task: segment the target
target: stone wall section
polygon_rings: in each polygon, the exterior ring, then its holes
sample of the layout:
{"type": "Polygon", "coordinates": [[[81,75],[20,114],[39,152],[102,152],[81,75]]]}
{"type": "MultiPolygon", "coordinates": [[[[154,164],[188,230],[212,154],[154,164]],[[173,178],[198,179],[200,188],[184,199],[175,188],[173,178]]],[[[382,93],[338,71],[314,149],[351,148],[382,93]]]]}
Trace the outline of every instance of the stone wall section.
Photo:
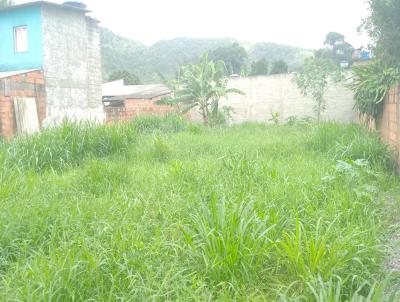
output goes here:
{"type": "Polygon", "coordinates": [[[43,6],[42,10],[44,57],[44,66],[47,100],[47,113],[46,124],[58,123],[67,118],[74,121],[91,120],[103,121],[104,117],[104,112],[101,100],[101,75],[100,42],[99,28],[96,20],[87,17],[84,12],[70,10],[49,6],[43,6]]]}
{"type": "MultiPolygon", "coordinates": [[[[302,95],[293,81],[293,74],[287,74],[283,75],[263,76],[230,78],[228,87],[240,89],[245,95],[231,94],[225,99],[221,100],[221,106],[229,106],[233,108],[232,123],[237,124],[248,122],[269,122],[272,117],[272,113],[279,113],[280,117],[280,122],[283,123],[290,117],[296,116],[300,118],[311,117],[316,117],[313,109],[315,103],[313,99],[302,95]]],[[[330,86],[327,90],[325,96],[327,104],[327,109],[323,116],[323,120],[328,120],[348,123],[357,121],[357,116],[353,109],[355,103],[353,97],[353,93],[342,84],[330,86]]],[[[197,121],[201,121],[201,117],[196,110],[192,110],[192,118],[197,121]]]]}

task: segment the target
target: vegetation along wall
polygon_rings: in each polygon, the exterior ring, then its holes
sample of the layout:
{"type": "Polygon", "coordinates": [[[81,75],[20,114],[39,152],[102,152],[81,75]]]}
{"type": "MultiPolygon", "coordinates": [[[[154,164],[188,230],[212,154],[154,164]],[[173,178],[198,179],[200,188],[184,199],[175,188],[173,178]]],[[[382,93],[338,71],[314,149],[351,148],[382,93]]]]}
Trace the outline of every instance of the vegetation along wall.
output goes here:
{"type": "MultiPolygon", "coordinates": [[[[232,119],[232,123],[236,124],[246,122],[267,122],[271,120],[273,114],[279,113],[279,119],[281,123],[285,122],[291,117],[295,116],[299,118],[310,117],[315,117],[314,109],[315,101],[311,98],[305,97],[301,94],[293,80],[293,74],[286,74],[284,75],[246,77],[239,77],[230,79],[228,86],[240,89],[245,95],[232,94],[226,99],[221,102],[221,106],[229,106],[233,108],[232,119]]],[[[353,109],[354,105],[353,92],[346,88],[341,84],[330,86],[324,95],[327,103],[327,109],[323,115],[323,120],[331,120],[343,122],[352,122],[357,120],[357,116],[353,109]]],[[[193,118],[198,119],[197,114],[193,114],[193,118]]]]}
{"type": "Polygon", "coordinates": [[[392,147],[395,152],[396,157],[399,164],[400,162],[400,84],[391,89],[384,105],[382,117],[378,123],[377,127],[381,134],[382,138],[384,142],[392,147]]]}

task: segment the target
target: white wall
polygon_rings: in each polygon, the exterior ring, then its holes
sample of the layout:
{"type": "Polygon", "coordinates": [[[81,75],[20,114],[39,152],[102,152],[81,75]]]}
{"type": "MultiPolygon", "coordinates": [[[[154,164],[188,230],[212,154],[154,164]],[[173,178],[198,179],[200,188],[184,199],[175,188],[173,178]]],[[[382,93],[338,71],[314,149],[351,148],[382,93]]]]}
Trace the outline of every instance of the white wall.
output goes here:
{"type": "MultiPolygon", "coordinates": [[[[268,122],[271,118],[271,113],[276,112],[280,112],[280,120],[283,124],[290,116],[305,117],[316,117],[313,108],[315,103],[313,99],[302,96],[296,85],[292,82],[293,74],[287,74],[283,75],[230,78],[228,86],[240,89],[246,95],[230,94],[227,99],[221,100],[221,106],[232,106],[234,111],[232,123],[255,122],[268,122]]],[[[349,89],[345,88],[343,84],[330,86],[326,93],[325,97],[327,104],[327,110],[323,115],[323,119],[344,122],[351,122],[356,121],[356,114],[353,109],[354,105],[353,94],[349,89]]],[[[194,120],[199,120],[200,116],[196,113],[192,114],[194,120]]]]}

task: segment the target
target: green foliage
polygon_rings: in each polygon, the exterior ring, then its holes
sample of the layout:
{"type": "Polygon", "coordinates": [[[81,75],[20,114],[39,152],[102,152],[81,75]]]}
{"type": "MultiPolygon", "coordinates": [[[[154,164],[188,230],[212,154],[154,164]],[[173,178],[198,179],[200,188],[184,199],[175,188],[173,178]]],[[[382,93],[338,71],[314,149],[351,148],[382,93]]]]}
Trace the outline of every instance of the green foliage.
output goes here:
{"type": "Polygon", "coordinates": [[[166,142],[164,141],[162,137],[158,136],[154,139],[153,155],[152,153],[153,158],[157,160],[158,161],[163,162],[167,161],[170,157],[170,153],[171,153],[170,149],[166,142]]]}
{"type": "Polygon", "coordinates": [[[296,70],[300,68],[303,63],[305,58],[311,55],[312,51],[302,49],[289,46],[270,43],[256,43],[248,46],[243,43],[238,44],[238,42],[232,39],[208,39],[180,38],[160,41],[150,46],[146,46],[141,43],[119,36],[104,28],[101,28],[101,41],[103,76],[106,80],[113,71],[126,70],[136,75],[145,83],[153,83],[158,80],[157,74],[161,73],[168,79],[173,79],[179,71],[181,65],[197,64],[201,55],[205,53],[211,54],[215,51],[218,55],[222,53],[221,59],[226,61],[227,68],[232,68],[235,73],[241,73],[241,69],[236,70],[237,66],[247,67],[246,62],[252,62],[264,59],[270,62],[283,59],[288,63],[290,70],[296,70]],[[243,50],[243,45],[248,51],[248,60],[243,50]]]}
{"type": "Polygon", "coordinates": [[[362,28],[369,33],[370,37],[374,39],[376,46],[374,53],[379,59],[389,65],[400,65],[400,34],[398,29],[400,28],[400,2],[395,0],[370,0],[368,1],[370,8],[371,15],[363,22],[362,28]]]}
{"type": "Polygon", "coordinates": [[[336,45],[340,44],[345,42],[345,36],[339,33],[335,32],[329,32],[326,37],[325,40],[324,45],[330,46],[332,48],[336,45]]]}
{"type": "Polygon", "coordinates": [[[171,89],[176,88],[172,95],[161,100],[159,103],[174,104],[180,104],[182,106],[182,112],[187,112],[192,109],[198,107],[200,113],[202,117],[205,126],[209,126],[212,118],[217,119],[220,113],[219,104],[220,99],[230,93],[243,93],[237,89],[231,88],[227,88],[228,80],[225,76],[225,65],[223,61],[212,61],[208,59],[208,55],[204,54],[201,59],[199,64],[182,66],[179,78],[177,80],[178,85],[174,85],[171,89]]]}
{"type": "Polygon", "coordinates": [[[22,146],[21,138],[0,144],[0,301],[309,301],[399,301],[399,296],[389,296],[399,283],[384,269],[387,253],[386,240],[387,230],[395,228],[386,218],[395,214],[388,210],[386,197],[390,192],[397,201],[398,179],[382,162],[384,147],[374,135],[357,125],[314,123],[278,126],[261,124],[238,125],[230,128],[206,128],[197,124],[188,124],[178,116],[169,116],[164,119],[152,117],[139,118],[126,125],[96,126],[63,126],[38,135],[22,146]],[[23,169],[24,164],[31,165],[22,154],[32,154],[41,148],[57,152],[57,144],[68,151],[77,139],[68,138],[82,133],[82,144],[88,146],[87,140],[108,142],[108,131],[122,137],[132,132],[132,143],[108,149],[97,143],[83,149],[80,162],[63,165],[49,154],[39,156],[35,165],[42,170],[23,169]],[[50,161],[58,173],[46,168],[50,161]],[[18,156],[8,151],[19,149],[18,156]]]}
{"type": "Polygon", "coordinates": [[[248,55],[245,49],[238,43],[234,43],[228,46],[218,48],[210,52],[209,56],[211,60],[216,61],[224,61],[227,71],[227,75],[235,74],[239,74],[244,66],[246,65],[248,59],[248,55]]]}
{"type": "Polygon", "coordinates": [[[386,281],[381,284],[365,282],[358,286],[355,291],[348,295],[344,293],[344,280],[336,276],[325,281],[319,276],[315,281],[308,283],[308,286],[313,293],[316,302],[340,302],[344,301],[353,302],[396,302],[396,291],[388,291],[388,281],[386,281]],[[368,295],[362,294],[369,291],[368,295]],[[347,300],[343,300],[345,296],[347,300]]]}
{"type": "Polygon", "coordinates": [[[381,116],[384,101],[391,87],[400,81],[400,70],[396,68],[387,67],[379,60],[375,60],[367,65],[353,66],[353,78],[349,86],[355,93],[354,98],[356,102],[355,107],[359,113],[361,118],[364,118],[365,122],[368,123],[372,120],[379,120],[381,116]]]}
{"type": "Polygon", "coordinates": [[[86,158],[93,157],[99,158],[115,154],[126,152],[129,147],[134,143],[137,134],[127,125],[118,125],[110,127],[104,125],[100,126],[88,123],[82,124],[76,124],[66,121],[61,126],[44,130],[42,133],[29,137],[23,136],[16,138],[7,150],[7,160],[4,162],[7,167],[23,170],[33,170],[39,172],[49,169],[58,171],[80,165],[86,158]]]}
{"type": "Polygon", "coordinates": [[[352,45],[345,41],[345,36],[339,33],[335,32],[329,32],[326,37],[324,44],[328,47],[320,49],[315,52],[315,57],[328,60],[333,60],[336,64],[340,65],[341,62],[346,62],[350,65],[353,61],[353,57],[352,59],[354,49],[352,45]]]}
{"type": "Polygon", "coordinates": [[[393,154],[389,151],[388,147],[382,144],[380,138],[377,134],[368,134],[368,130],[355,125],[345,126],[335,123],[324,123],[313,128],[306,143],[307,147],[315,151],[323,153],[337,160],[349,160],[366,159],[371,163],[391,169],[394,167],[393,154]]]}
{"type": "Polygon", "coordinates": [[[279,112],[271,112],[271,119],[269,121],[273,122],[276,126],[277,125],[281,122],[280,121],[281,116],[279,112]]]}
{"type": "Polygon", "coordinates": [[[174,133],[179,132],[185,130],[189,126],[187,120],[181,116],[176,114],[169,114],[165,117],[153,116],[143,116],[137,117],[132,121],[130,122],[130,126],[134,128],[138,133],[143,133],[147,134],[164,132],[165,133],[174,133]]]}
{"type": "Polygon", "coordinates": [[[324,98],[325,91],[330,83],[340,81],[342,78],[341,69],[332,61],[319,58],[309,58],[305,63],[302,70],[295,76],[294,80],[297,86],[303,95],[312,97],[315,102],[314,111],[316,115],[317,121],[320,121],[322,113],[326,110],[326,102],[324,98]]]}
{"type": "Polygon", "coordinates": [[[283,60],[277,60],[272,63],[270,74],[272,75],[277,74],[283,74],[288,73],[288,67],[287,63],[283,60]]]}
{"type": "Polygon", "coordinates": [[[141,84],[141,82],[139,78],[135,75],[125,70],[121,70],[123,71],[116,71],[112,73],[111,74],[108,79],[108,81],[112,81],[124,79],[124,85],[137,85],[141,84]]]}
{"type": "Polygon", "coordinates": [[[252,61],[251,68],[249,76],[268,75],[269,73],[269,65],[267,61],[264,58],[257,61],[253,62],[252,61]]]}
{"type": "Polygon", "coordinates": [[[199,271],[203,271],[207,278],[213,283],[217,284],[221,282],[236,282],[237,279],[245,279],[251,282],[253,275],[255,266],[262,264],[262,259],[272,246],[268,238],[268,234],[273,226],[268,225],[267,219],[260,219],[256,214],[253,204],[230,204],[226,201],[219,199],[213,194],[203,207],[198,213],[193,215],[189,225],[181,229],[189,249],[189,256],[194,257],[193,261],[199,271]]]}

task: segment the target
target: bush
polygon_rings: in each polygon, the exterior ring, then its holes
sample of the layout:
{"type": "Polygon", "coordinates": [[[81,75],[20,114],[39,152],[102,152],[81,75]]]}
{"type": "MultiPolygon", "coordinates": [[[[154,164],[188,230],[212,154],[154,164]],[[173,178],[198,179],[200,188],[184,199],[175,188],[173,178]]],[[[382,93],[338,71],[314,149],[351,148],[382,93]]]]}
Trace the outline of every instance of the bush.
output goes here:
{"type": "Polygon", "coordinates": [[[136,134],[134,130],[127,125],[122,124],[110,126],[87,123],[76,124],[66,121],[59,126],[47,129],[39,134],[32,136],[22,136],[18,137],[9,144],[5,145],[6,151],[5,165],[8,167],[14,167],[20,170],[33,170],[38,172],[48,169],[57,171],[79,165],[88,157],[95,157],[99,158],[115,154],[120,154],[124,152],[132,145],[136,138],[136,134]]]}
{"type": "Polygon", "coordinates": [[[238,278],[250,279],[256,265],[262,263],[263,256],[267,255],[268,249],[273,245],[269,244],[268,234],[271,229],[268,225],[266,219],[261,219],[257,216],[252,203],[230,204],[224,200],[219,200],[214,194],[210,200],[198,213],[193,215],[190,227],[182,228],[185,241],[189,248],[188,253],[197,265],[199,270],[205,270],[205,274],[211,282],[230,282],[234,281],[238,278]]]}
{"type": "Polygon", "coordinates": [[[344,125],[336,123],[325,123],[323,124],[315,125],[306,143],[306,146],[318,152],[325,153],[337,160],[350,160],[365,159],[374,164],[380,165],[392,169],[394,166],[394,157],[386,145],[382,144],[380,138],[377,134],[371,133],[364,127],[357,125],[344,125]]]}
{"type": "Polygon", "coordinates": [[[141,116],[134,119],[131,123],[132,127],[137,130],[137,132],[141,133],[164,132],[171,132],[173,133],[182,131],[186,129],[189,123],[181,116],[176,114],[169,114],[165,117],[155,116],[141,116]]]}

